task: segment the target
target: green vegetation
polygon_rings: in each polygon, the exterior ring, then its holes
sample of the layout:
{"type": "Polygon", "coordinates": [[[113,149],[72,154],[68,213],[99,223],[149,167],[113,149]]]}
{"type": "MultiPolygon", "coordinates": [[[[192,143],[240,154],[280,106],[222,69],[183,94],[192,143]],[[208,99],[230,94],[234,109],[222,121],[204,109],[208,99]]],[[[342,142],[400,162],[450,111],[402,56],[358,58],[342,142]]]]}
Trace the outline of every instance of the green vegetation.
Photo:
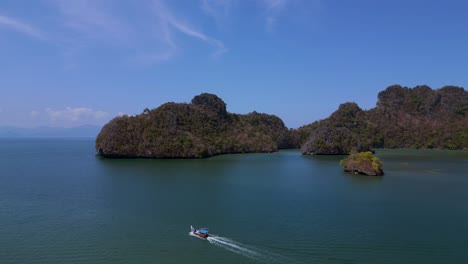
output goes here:
{"type": "MultiPolygon", "coordinates": [[[[303,146],[313,144],[314,132],[324,128],[345,128],[349,130],[349,138],[354,138],[352,146],[361,146],[361,151],[369,147],[378,148],[410,148],[463,149],[468,147],[468,93],[461,87],[447,86],[433,91],[429,86],[418,86],[414,88],[410,88],[394,85],[379,93],[376,107],[366,111],[360,109],[356,103],[347,103],[340,105],[339,109],[328,118],[302,127],[297,130],[299,144],[303,146]]],[[[349,154],[350,147],[346,147],[341,154],[349,154]]]]}
{"type": "Polygon", "coordinates": [[[228,153],[270,152],[288,148],[301,148],[302,154],[315,154],[324,155],[368,151],[374,148],[425,148],[448,149],[468,149],[468,94],[463,88],[450,86],[435,90],[427,86],[420,86],[410,88],[394,85],[379,93],[376,107],[369,110],[363,110],[355,103],[344,103],[329,117],[297,129],[287,129],[281,119],[273,115],[254,112],[245,115],[235,114],[227,112],[225,102],[215,95],[205,93],[194,97],[191,103],[166,103],[155,109],[145,109],[141,115],[116,117],[103,127],[96,140],[96,150],[100,155],[108,157],[191,158],[199,158],[228,153]]]}
{"type": "Polygon", "coordinates": [[[340,105],[339,109],[331,115],[328,119],[316,122],[310,125],[300,128],[298,131],[301,144],[301,149],[303,154],[328,154],[339,155],[348,154],[352,151],[365,151],[371,149],[371,144],[368,139],[361,134],[364,127],[360,120],[365,113],[356,103],[346,103],[340,105]]]}
{"type": "Polygon", "coordinates": [[[353,133],[345,127],[319,127],[311,133],[310,138],[302,145],[301,150],[302,153],[308,155],[341,155],[350,153],[352,151],[361,151],[370,150],[370,146],[365,146],[361,144],[359,138],[353,133]]]}
{"type": "Polygon", "coordinates": [[[345,172],[356,174],[361,174],[375,176],[379,176],[384,174],[382,167],[382,163],[379,158],[373,156],[371,152],[367,150],[367,152],[352,153],[346,158],[340,161],[340,165],[344,167],[345,172]]]}
{"type": "Polygon", "coordinates": [[[254,112],[246,115],[231,114],[226,111],[226,104],[216,95],[206,93],[194,97],[191,103],[166,103],[153,110],[145,109],[142,114],[130,117],[124,116],[115,118],[105,125],[96,140],[96,149],[99,154],[106,157],[137,157],[160,158],[201,158],[220,154],[229,153],[272,152],[282,148],[289,148],[290,134],[281,119],[272,115],[262,114],[254,112]]]}

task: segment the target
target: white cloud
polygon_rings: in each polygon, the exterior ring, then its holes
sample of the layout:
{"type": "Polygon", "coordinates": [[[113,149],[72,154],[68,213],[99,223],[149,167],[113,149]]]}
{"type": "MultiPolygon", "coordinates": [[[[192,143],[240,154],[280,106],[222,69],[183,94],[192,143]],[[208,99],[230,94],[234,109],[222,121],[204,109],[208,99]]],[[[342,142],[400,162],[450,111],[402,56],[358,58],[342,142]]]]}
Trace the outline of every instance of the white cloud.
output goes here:
{"type": "Polygon", "coordinates": [[[34,117],[38,116],[40,113],[40,112],[36,110],[32,110],[30,113],[31,116],[34,117]]]}
{"type": "Polygon", "coordinates": [[[75,107],[77,108],[68,107],[66,108],[61,110],[54,110],[50,108],[45,109],[45,111],[51,121],[55,122],[58,121],[72,122],[85,121],[96,121],[103,120],[110,115],[106,112],[98,110],[96,111],[90,108],[82,107],[75,107]]]}
{"type": "Polygon", "coordinates": [[[1,15],[0,16],[0,27],[4,27],[14,31],[22,33],[40,40],[46,40],[46,38],[44,34],[39,30],[25,23],[13,18],[1,15]]]}

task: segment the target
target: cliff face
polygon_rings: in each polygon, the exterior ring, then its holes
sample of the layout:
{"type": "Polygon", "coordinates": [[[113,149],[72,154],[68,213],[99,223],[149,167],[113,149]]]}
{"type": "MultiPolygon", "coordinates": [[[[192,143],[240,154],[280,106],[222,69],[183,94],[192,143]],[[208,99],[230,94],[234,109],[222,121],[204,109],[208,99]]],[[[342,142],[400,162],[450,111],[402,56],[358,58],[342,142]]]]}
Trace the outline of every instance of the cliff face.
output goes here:
{"type": "Polygon", "coordinates": [[[468,147],[468,93],[463,88],[451,86],[447,86],[437,90],[432,90],[426,86],[418,86],[412,89],[399,86],[391,86],[384,91],[379,93],[377,107],[368,111],[368,120],[381,128],[380,135],[380,139],[374,139],[374,145],[378,147],[395,148],[429,148],[462,149],[468,147]]]}
{"type": "Polygon", "coordinates": [[[231,114],[226,111],[226,105],[217,95],[207,94],[202,94],[193,98],[192,103],[167,103],[153,110],[146,109],[142,114],[132,117],[124,116],[115,118],[103,127],[96,140],[96,149],[99,154],[106,157],[136,157],[159,158],[199,158],[228,153],[271,152],[276,151],[280,148],[288,148],[289,131],[285,126],[281,119],[273,115],[261,114],[255,112],[245,115],[231,114]]]}
{"type": "Polygon", "coordinates": [[[361,144],[358,136],[345,127],[320,127],[313,131],[309,139],[303,144],[301,148],[301,152],[306,155],[341,155],[349,153],[354,150],[359,151],[363,151],[370,150],[370,146],[364,146],[361,144]]]}
{"type": "MultiPolygon", "coordinates": [[[[414,88],[410,88],[394,85],[379,93],[377,107],[363,112],[356,103],[347,103],[340,105],[339,109],[328,118],[302,127],[298,129],[299,141],[303,148],[308,145],[314,144],[326,138],[322,136],[317,137],[317,132],[324,128],[347,128],[351,139],[346,141],[358,151],[363,151],[370,147],[401,148],[429,148],[452,149],[468,149],[468,93],[461,87],[447,86],[433,91],[429,86],[418,86],[414,88]]],[[[345,147],[339,154],[346,154],[350,153],[345,147]]],[[[329,151],[320,154],[336,154],[336,151],[329,151]]],[[[304,155],[311,153],[303,150],[304,155]]]]}
{"type": "Polygon", "coordinates": [[[361,132],[365,130],[369,129],[366,121],[366,112],[361,109],[356,103],[345,103],[340,105],[338,110],[336,111],[327,119],[318,121],[298,129],[299,138],[302,153],[308,155],[344,155],[348,154],[352,151],[366,151],[371,150],[372,146],[371,140],[361,132]]]}

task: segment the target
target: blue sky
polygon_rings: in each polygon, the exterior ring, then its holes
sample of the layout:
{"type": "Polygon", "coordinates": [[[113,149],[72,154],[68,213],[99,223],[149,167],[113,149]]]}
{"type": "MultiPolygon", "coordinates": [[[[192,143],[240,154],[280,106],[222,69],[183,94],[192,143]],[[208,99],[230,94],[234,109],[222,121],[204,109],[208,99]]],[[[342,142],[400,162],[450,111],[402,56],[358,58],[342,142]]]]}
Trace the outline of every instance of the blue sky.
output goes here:
{"type": "Polygon", "coordinates": [[[448,0],[381,0],[189,0],[147,0],[129,1],[107,0],[41,0],[33,1],[1,0],[0,8],[0,126],[58,126],[71,127],[86,124],[103,124],[116,115],[141,113],[145,107],[154,108],[165,102],[189,102],[193,96],[203,92],[215,93],[227,103],[229,112],[244,113],[255,111],[276,114],[290,127],[297,127],[327,117],[343,102],[355,101],[364,109],[374,108],[378,92],[393,84],[409,86],[424,84],[437,88],[447,85],[466,86],[468,79],[468,2],[448,0]]]}

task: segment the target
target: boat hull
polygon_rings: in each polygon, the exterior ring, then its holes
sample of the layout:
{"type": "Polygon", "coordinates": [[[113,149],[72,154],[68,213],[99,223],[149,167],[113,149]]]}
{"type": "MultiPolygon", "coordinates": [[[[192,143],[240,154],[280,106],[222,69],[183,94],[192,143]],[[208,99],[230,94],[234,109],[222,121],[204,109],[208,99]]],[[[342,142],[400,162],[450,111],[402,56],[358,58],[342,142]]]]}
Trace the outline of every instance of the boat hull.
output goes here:
{"type": "Polygon", "coordinates": [[[206,239],[208,236],[209,238],[208,230],[206,228],[198,229],[197,229],[192,226],[191,225],[191,230],[192,234],[193,234],[201,238],[206,239]]]}
{"type": "Polygon", "coordinates": [[[210,236],[207,234],[205,234],[197,232],[193,232],[194,235],[195,233],[195,235],[205,239],[210,236]]]}

